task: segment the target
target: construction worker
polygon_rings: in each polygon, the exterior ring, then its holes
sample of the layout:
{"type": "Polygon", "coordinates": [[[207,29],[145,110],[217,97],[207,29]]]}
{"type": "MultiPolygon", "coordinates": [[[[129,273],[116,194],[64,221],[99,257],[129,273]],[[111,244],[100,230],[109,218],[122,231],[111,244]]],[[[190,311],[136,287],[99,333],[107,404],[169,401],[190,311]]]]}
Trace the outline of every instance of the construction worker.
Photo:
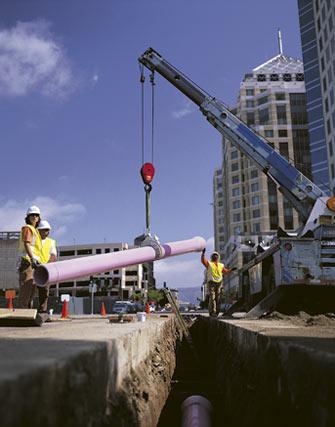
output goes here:
{"type": "Polygon", "coordinates": [[[232,270],[225,268],[224,264],[219,262],[220,256],[218,252],[213,252],[211,256],[211,260],[209,262],[205,257],[205,249],[203,249],[201,257],[201,261],[206,269],[207,277],[207,285],[209,296],[209,301],[208,308],[210,316],[217,316],[219,313],[219,299],[222,286],[223,273],[228,273],[232,270]]]}
{"type": "MultiPolygon", "coordinates": [[[[38,231],[41,237],[41,241],[40,262],[43,264],[50,262],[55,262],[57,259],[57,255],[56,244],[55,240],[48,237],[51,230],[51,226],[47,220],[41,220],[38,227],[38,231]]],[[[49,285],[43,287],[38,287],[39,302],[39,306],[38,311],[41,313],[47,313],[47,307],[49,292],[49,285]]]]}
{"type": "Polygon", "coordinates": [[[36,287],[33,281],[33,269],[40,264],[41,237],[37,229],[40,222],[40,210],[36,205],[29,207],[26,213],[25,221],[26,225],[22,227],[20,235],[18,264],[19,280],[19,308],[31,308],[36,287]]]}

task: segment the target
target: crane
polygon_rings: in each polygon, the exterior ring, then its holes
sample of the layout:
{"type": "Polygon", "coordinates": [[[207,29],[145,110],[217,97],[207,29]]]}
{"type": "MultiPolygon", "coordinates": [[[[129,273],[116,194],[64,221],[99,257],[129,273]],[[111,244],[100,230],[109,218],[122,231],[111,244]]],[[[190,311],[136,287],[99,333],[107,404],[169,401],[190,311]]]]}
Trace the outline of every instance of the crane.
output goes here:
{"type": "MultiPolygon", "coordinates": [[[[310,295],[311,311],[323,311],[333,308],[333,303],[327,304],[330,292],[334,301],[335,290],[335,197],[330,197],[317,185],[305,176],[274,149],[265,138],[256,132],[230,111],[228,107],[221,101],[207,93],[153,49],[149,48],[139,58],[139,62],[152,72],[157,72],[197,105],[210,124],[227,138],[265,174],[276,183],[280,191],[299,213],[303,223],[296,236],[279,236],[271,247],[263,253],[258,255],[239,271],[240,280],[239,293],[243,304],[253,309],[249,312],[250,316],[262,314],[283,301],[289,287],[291,293],[297,290],[299,295],[294,299],[299,299],[301,293],[310,295]]],[[[301,309],[298,301],[297,306],[301,309]]]]}

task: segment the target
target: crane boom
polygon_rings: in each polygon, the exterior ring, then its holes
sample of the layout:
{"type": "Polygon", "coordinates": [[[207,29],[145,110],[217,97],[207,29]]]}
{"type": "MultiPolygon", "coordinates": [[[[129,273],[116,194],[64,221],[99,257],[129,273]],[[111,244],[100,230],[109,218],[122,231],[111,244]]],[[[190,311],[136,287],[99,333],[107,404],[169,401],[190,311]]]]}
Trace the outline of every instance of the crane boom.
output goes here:
{"type": "Polygon", "coordinates": [[[224,103],[209,95],[186,76],[170,64],[157,52],[150,47],[139,57],[139,62],[152,71],[156,71],[166,79],[196,104],[207,119],[220,133],[226,137],[262,171],[279,185],[279,189],[306,221],[309,216],[316,201],[321,197],[327,197],[327,194],[298,170],[268,144],[266,139],[250,128],[241,120],[232,113],[224,103]]]}

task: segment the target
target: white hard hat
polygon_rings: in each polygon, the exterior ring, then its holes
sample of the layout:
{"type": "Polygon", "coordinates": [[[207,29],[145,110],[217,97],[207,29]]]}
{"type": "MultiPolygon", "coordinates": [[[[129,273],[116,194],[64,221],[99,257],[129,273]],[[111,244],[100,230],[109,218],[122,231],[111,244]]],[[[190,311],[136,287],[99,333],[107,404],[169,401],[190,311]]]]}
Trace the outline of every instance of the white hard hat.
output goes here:
{"type": "Polygon", "coordinates": [[[40,210],[37,206],[33,205],[34,206],[30,206],[28,209],[26,214],[27,216],[33,214],[39,214],[40,216],[40,210]]]}
{"type": "Polygon", "coordinates": [[[38,228],[39,229],[46,229],[51,230],[51,227],[48,221],[46,220],[41,220],[39,225],[38,228]]]}

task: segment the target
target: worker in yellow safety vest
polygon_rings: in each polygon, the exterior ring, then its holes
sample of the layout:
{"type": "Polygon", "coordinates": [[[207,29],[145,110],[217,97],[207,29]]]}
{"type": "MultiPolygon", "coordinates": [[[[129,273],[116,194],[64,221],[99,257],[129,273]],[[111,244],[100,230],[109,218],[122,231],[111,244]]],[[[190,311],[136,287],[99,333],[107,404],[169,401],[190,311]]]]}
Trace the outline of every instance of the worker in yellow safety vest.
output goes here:
{"type": "MultiPolygon", "coordinates": [[[[42,264],[50,262],[55,262],[57,259],[57,253],[56,244],[55,240],[50,238],[49,234],[51,230],[51,227],[48,221],[42,220],[38,226],[38,230],[41,237],[40,261],[42,264]]],[[[47,308],[49,292],[49,285],[43,287],[38,287],[39,301],[39,306],[38,311],[41,313],[47,313],[47,308]]]]}
{"type": "Polygon", "coordinates": [[[28,208],[25,219],[26,224],[22,227],[20,235],[18,261],[19,283],[19,308],[31,308],[36,286],[33,280],[33,268],[40,264],[41,237],[37,229],[40,222],[40,209],[35,205],[28,208]]]}
{"type": "Polygon", "coordinates": [[[219,313],[219,299],[222,286],[223,273],[228,273],[232,271],[232,270],[225,267],[224,264],[219,262],[220,258],[219,253],[215,252],[212,253],[210,261],[207,260],[205,256],[205,249],[203,249],[201,257],[201,261],[206,269],[207,281],[207,285],[209,296],[209,303],[208,308],[210,316],[217,316],[219,313]]]}

